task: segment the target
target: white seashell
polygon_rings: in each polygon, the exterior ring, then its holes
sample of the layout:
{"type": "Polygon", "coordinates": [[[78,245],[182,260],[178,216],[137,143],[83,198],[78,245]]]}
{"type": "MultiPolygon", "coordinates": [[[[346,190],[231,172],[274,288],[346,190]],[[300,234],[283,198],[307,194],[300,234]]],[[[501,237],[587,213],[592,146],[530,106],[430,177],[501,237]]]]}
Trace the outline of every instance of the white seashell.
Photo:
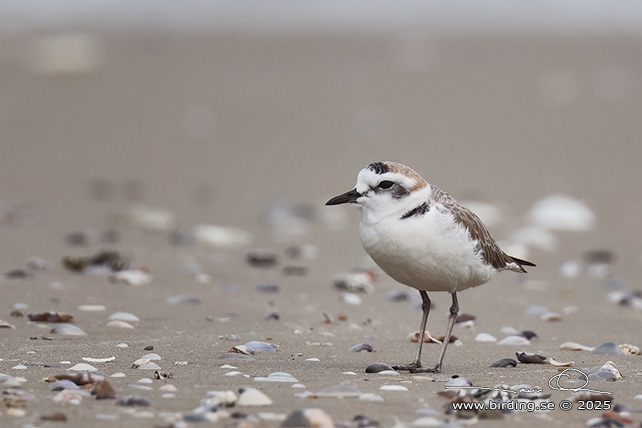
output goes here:
{"type": "Polygon", "coordinates": [[[161,395],[161,398],[166,399],[171,399],[176,397],[177,396],[173,393],[165,393],[161,395]]]}
{"type": "Polygon", "coordinates": [[[147,362],[147,363],[141,365],[137,367],[133,367],[135,368],[143,370],[160,370],[161,368],[160,366],[155,363],[151,362],[147,362]]]}
{"type": "Polygon", "coordinates": [[[541,315],[540,318],[542,321],[551,322],[557,322],[562,321],[562,317],[560,314],[553,312],[548,312],[541,315]]]}
{"type": "Polygon", "coordinates": [[[484,342],[496,342],[497,340],[495,337],[487,333],[480,333],[476,335],[475,340],[475,341],[484,342]]]}
{"type": "Polygon", "coordinates": [[[335,288],[350,292],[360,292],[369,294],[373,293],[375,289],[371,282],[373,277],[365,272],[348,272],[338,274],[332,279],[335,288]]]}
{"type": "Polygon", "coordinates": [[[88,372],[93,372],[98,370],[93,366],[89,364],[83,363],[79,363],[67,369],[69,371],[79,371],[79,372],[83,371],[88,372]]]}
{"type": "Polygon", "coordinates": [[[116,312],[109,317],[109,320],[115,320],[122,321],[130,323],[134,322],[135,323],[140,322],[140,319],[136,316],[130,313],[126,312],[122,312],[118,311],[120,312],[116,312]]]}
{"type": "Polygon", "coordinates": [[[51,329],[50,333],[55,334],[74,336],[83,336],[87,334],[84,331],[77,327],[71,324],[62,323],[57,325],[52,329],[51,329]]]}
{"type": "Polygon", "coordinates": [[[356,294],[347,292],[341,294],[340,299],[342,302],[353,305],[361,305],[363,301],[363,299],[359,296],[356,294]]]}
{"type": "Polygon", "coordinates": [[[231,250],[243,249],[251,245],[254,236],[249,232],[238,228],[203,224],[195,226],[192,233],[198,242],[216,249],[231,250]]]}
{"type": "Polygon", "coordinates": [[[132,269],[128,270],[124,270],[113,273],[110,277],[112,281],[122,283],[133,286],[140,286],[145,285],[151,283],[152,277],[149,273],[143,270],[139,269],[132,269]]]}
{"type": "Polygon", "coordinates": [[[236,402],[238,397],[234,391],[229,390],[227,391],[208,391],[207,394],[208,398],[201,400],[201,405],[220,407],[229,407],[233,406],[236,402]]]}
{"type": "Polygon", "coordinates": [[[378,402],[384,401],[384,398],[376,394],[372,393],[364,393],[360,395],[359,396],[359,400],[363,401],[367,401],[378,402]]]}
{"type": "Polygon", "coordinates": [[[174,213],[168,210],[158,208],[154,208],[141,205],[136,205],[129,211],[129,221],[135,226],[147,231],[156,232],[170,232],[176,229],[176,218],[174,213]]]}
{"type": "Polygon", "coordinates": [[[227,364],[223,364],[225,365],[220,366],[220,368],[225,369],[238,369],[238,367],[227,364]]]}
{"type": "Polygon", "coordinates": [[[255,352],[273,352],[279,350],[279,345],[274,344],[266,342],[254,341],[250,341],[241,346],[249,347],[255,352]]]}
{"type": "Polygon", "coordinates": [[[132,325],[126,322],[118,320],[111,320],[113,321],[109,321],[106,325],[107,327],[116,328],[134,329],[135,327],[132,325]]]}
{"type": "Polygon", "coordinates": [[[126,374],[122,372],[118,372],[113,374],[109,377],[118,378],[122,378],[126,377],[126,374]]]}
{"type": "Polygon", "coordinates": [[[169,392],[173,392],[177,391],[177,387],[171,384],[166,384],[159,387],[160,392],[161,391],[169,392]]]}
{"type": "Polygon", "coordinates": [[[562,275],[567,278],[578,278],[583,274],[585,267],[584,263],[580,260],[570,260],[562,264],[560,271],[562,275]]]}
{"type": "Polygon", "coordinates": [[[577,199],[564,195],[551,195],[537,202],[529,211],[529,218],[533,223],[552,230],[583,231],[591,230],[595,222],[595,215],[584,203],[577,199]]]}
{"type": "Polygon", "coordinates": [[[96,358],[84,357],[82,358],[84,361],[96,363],[101,363],[105,362],[114,361],[115,359],[115,357],[113,355],[112,357],[102,358],[96,358]]]}
{"type": "Polygon", "coordinates": [[[318,358],[312,357],[314,358],[308,358],[304,361],[316,362],[320,362],[320,359],[318,358]]]}
{"type": "MultiPolygon", "coordinates": [[[[424,333],[423,343],[435,343],[440,344],[443,342],[442,341],[438,339],[431,336],[428,330],[427,332],[427,329],[424,333]]],[[[412,342],[416,342],[415,343],[419,341],[419,331],[415,331],[417,332],[412,333],[406,337],[412,342]]]]}
{"type": "Polygon", "coordinates": [[[285,382],[298,383],[298,380],[289,373],[281,372],[274,372],[265,377],[255,377],[254,380],[257,381],[280,382],[285,382]]]}
{"type": "Polygon", "coordinates": [[[161,356],[156,353],[149,353],[145,355],[140,358],[144,358],[155,361],[160,360],[161,360],[161,356]]]}
{"type": "Polygon", "coordinates": [[[273,402],[267,395],[260,391],[254,388],[244,388],[240,394],[236,403],[237,406],[265,406],[273,404],[273,402]]]}
{"type": "Polygon", "coordinates": [[[238,371],[233,371],[226,373],[225,376],[234,376],[249,377],[249,375],[246,375],[238,371]]]}
{"type": "Polygon", "coordinates": [[[116,347],[123,348],[128,348],[129,346],[128,344],[124,343],[120,343],[116,345],[116,347]]]}
{"type": "Polygon", "coordinates": [[[382,390],[395,391],[408,391],[408,388],[404,386],[400,385],[383,385],[378,389],[382,390]]]}
{"type": "Polygon", "coordinates": [[[591,351],[595,348],[586,346],[573,342],[565,342],[560,345],[560,349],[564,350],[577,351],[591,351]]]}
{"type": "Polygon", "coordinates": [[[138,383],[145,384],[149,384],[153,383],[153,380],[149,378],[142,378],[138,380],[138,383]]]}
{"type": "Polygon", "coordinates": [[[639,347],[631,344],[621,344],[623,345],[618,345],[618,346],[622,352],[626,355],[639,355],[640,351],[639,347]]]}
{"type": "Polygon", "coordinates": [[[575,363],[573,361],[567,362],[559,362],[550,357],[548,358],[547,358],[545,362],[555,367],[570,367],[574,366],[575,363]]]}
{"type": "Polygon", "coordinates": [[[513,336],[508,336],[496,343],[498,345],[519,346],[528,345],[530,344],[530,341],[522,336],[512,335],[513,336]]]}
{"type": "Polygon", "coordinates": [[[508,326],[504,326],[500,328],[500,332],[503,334],[510,335],[514,335],[518,333],[519,331],[516,329],[512,327],[508,326]]]}
{"type": "Polygon", "coordinates": [[[87,312],[97,312],[106,311],[106,307],[103,305],[80,305],[76,307],[78,311],[87,312]]]}
{"type": "Polygon", "coordinates": [[[22,364],[18,364],[18,365],[12,367],[13,370],[26,370],[27,368],[27,366],[22,364]]]}
{"type": "Polygon", "coordinates": [[[305,385],[298,383],[296,383],[291,385],[292,388],[305,388],[305,385]]]}

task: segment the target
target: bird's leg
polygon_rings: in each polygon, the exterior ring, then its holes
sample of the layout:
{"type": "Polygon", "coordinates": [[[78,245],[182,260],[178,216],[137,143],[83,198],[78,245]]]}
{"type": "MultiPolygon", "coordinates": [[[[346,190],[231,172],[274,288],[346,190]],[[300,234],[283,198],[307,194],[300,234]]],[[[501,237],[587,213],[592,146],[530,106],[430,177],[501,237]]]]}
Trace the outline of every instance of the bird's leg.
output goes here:
{"type": "Polygon", "coordinates": [[[442,348],[439,357],[437,365],[428,371],[439,372],[441,368],[443,360],[445,355],[446,349],[451,337],[455,322],[459,312],[459,307],[456,292],[452,292],[452,304],[449,311],[449,320],[447,330],[442,344],[442,348]]]}
{"type": "Polygon", "coordinates": [[[427,320],[430,310],[431,302],[426,291],[419,290],[422,300],[422,309],[423,313],[421,322],[420,326],[419,335],[418,346],[416,356],[414,362],[408,365],[398,366],[393,366],[393,369],[398,370],[405,370],[414,371],[422,368],[420,361],[423,343],[423,340],[426,328],[427,320]]]}

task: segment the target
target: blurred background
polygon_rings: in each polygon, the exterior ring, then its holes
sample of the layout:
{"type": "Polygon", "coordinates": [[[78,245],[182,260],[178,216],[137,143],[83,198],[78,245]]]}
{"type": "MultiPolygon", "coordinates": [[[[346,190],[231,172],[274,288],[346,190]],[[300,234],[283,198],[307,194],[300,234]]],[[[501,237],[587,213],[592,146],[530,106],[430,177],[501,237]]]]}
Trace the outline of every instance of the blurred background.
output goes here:
{"type": "MultiPolygon", "coordinates": [[[[567,236],[571,253],[596,247],[615,249],[625,270],[640,275],[642,250],[642,2],[581,0],[561,2],[387,1],[187,1],[7,0],[0,3],[0,196],[5,220],[15,217],[14,206],[29,206],[37,212],[33,224],[48,224],[65,231],[102,224],[105,208],[136,202],[169,210],[186,227],[199,223],[223,224],[255,230],[293,207],[321,207],[326,200],[353,187],[358,169],[375,160],[403,162],[459,199],[492,202],[505,216],[492,227],[498,238],[521,224],[536,200],[559,192],[584,202],[598,218],[591,234],[567,236]]],[[[356,234],[350,234],[338,256],[360,252],[356,234]]],[[[346,210],[346,227],[357,228],[357,215],[346,210]]],[[[302,208],[297,215],[314,215],[302,208]]]]}

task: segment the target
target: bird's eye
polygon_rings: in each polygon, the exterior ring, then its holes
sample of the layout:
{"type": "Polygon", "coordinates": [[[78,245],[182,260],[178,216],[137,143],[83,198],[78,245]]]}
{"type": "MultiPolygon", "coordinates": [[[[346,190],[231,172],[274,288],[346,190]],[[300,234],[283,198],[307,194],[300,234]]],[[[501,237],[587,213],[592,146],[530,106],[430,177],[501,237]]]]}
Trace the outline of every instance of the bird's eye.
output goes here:
{"type": "Polygon", "coordinates": [[[383,180],[385,181],[381,181],[378,185],[378,188],[383,189],[387,189],[391,188],[394,184],[393,182],[388,180],[383,180]]]}

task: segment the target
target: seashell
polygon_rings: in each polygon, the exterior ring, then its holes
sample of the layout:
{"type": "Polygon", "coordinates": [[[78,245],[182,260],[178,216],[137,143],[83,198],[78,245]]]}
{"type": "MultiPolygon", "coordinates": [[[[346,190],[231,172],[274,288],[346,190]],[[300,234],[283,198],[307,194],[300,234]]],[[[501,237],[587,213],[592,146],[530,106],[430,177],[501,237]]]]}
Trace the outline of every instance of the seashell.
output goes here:
{"type": "MultiPolygon", "coordinates": [[[[424,338],[423,343],[434,343],[441,344],[445,336],[432,337],[427,329],[424,333],[424,338]]],[[[406,336],[412,342],[419,342],[419,333],[418,331],[406,336]]],[[[457,337],[452,334],[449,343],[453,343],[457,341],[457,337]]]]}
{"type": "MultiPolygon", "coordinates": [[[[509,238],[511,242],[515,242],[523,248],[535,248],[543,251],[550,252],[555,251],[559,244],[559,240],[555,234],[549,230],[541,226],[535,225],[528,225],[517,230],[511,234],[509,238]]],[[[521,257],[527,257],[526,255],[521,257]]]]}
{"type": "Polygon", "coordinates": [[[154,382],[153,381],[151,378],[143,378],[139,379],[138,383],[146,384],[150,384],[154,382]]]}
{"type": "Polygon", "coordinates": [[[277,254],[272,251],[264,249],[255,249],[247,252],[245,260],[250,266],[257,267],[272,267],[278,264],[278,258],[277,254]]]}
{"type": "Polygon", "coordinates": [[[103,380],[103,381],[96,383],[92,389],[91,394],[96,396],[96,399],[115,399],[115,392],[112,386],[107,380],[103,380]]]}
{"type": "Polygon", "coordinates": [[[560,345],[560,349],[564,350],[577,351],[593,351],[594,348],[582,345],[578,343],[572,342],[565,342],[560,345]]]}
{"type": "Polygon", "coordinates": [[[238,399],[236,402],[236,406],[265,406],[273,404],[273,401],[264,393],[254,388],[241,388],[238,399]]]}
{"type": "Polygon", "coordinates": [[[384,401],[384,398],[376,394],[372,393],[364,393],[359,396],[359,400],[361,401],[365,401],[378,402],[384,401]]]}
{"type": "Polygon", "coordinates": [[[279,345],[274,344],[266,342],[254,341],[250,341],[242,345],[238,346],[244,346],[251,349],[250,355],[252,355],[256,352],[273,352],[278,351],[279,345]]]}
{"type": "Polygon", "coordinates": [[[622,352],[626,355],[638,355],[640,354],[640,350],[638,346],[633,345],[629,344],[623,344],[618,346],[622,352]]]}
{"type": "Polygon", "coordinates": [[[354,352],[360,352],[362,351],[373,352],[373,348],[372,345],[366,343],[363,343],[352,346],[349,350],[349,351],[354,352]]]}
{"type": "Polygon", "coordinates": [[[136,316],[130,313],[126,312],[119,312],[121,311],[113,313],[114,314],[110,315],[109,320],[113,320],[122,321],[129,323],[135,322],[134,323],[140,322],[140,319],[136,316]]]}
{"type": "Polygon", "coordinates": [[[353,293],[365,293],[369,294],[373,293],[375,289],[371,282],[373,278],[366,272],[359,271],[361,272],[352,272],[337,274],[333,279],[333,284],[337,289],[353,293]]]}
{"type": "Polygon", "coordinates": [[[78,307],[77,305],[77,310],[83,312],[98,312],[105,311],[107,308],[103,305],[79,305],[78,307]]]}
{"type": "Polygon", "coordinates": [[[503,358],[491,364],[490,367],[499,368],[511,367],[515,367],[517,365],[517,361],[515,359],[509,358],[503,358]]]}
{"type": "Polygon", "coordinates": [[[525,315],[532,316],[539,316],[550,311],[548,307],[539,305],[529,305],[525,310],[525,315]]]}
{"type": "Polygon", "coordinates": [[[52,398],[54,402],[61,403],[69,403],[78,405],[87,392],[83,390],[64,389],[59,392],[52,398]]]}
{"type": "Polygon", "coordinates": [[[555,367],[571,367],[575,365],[576,364],[572,361],[568,362],[559,362],[549,357],[545,362],[555,367]]]}
{"type": "Polygon", "coordinates": [[[140,269],[132,269],[128,270],[123,270],[116,272],[110,276],[111,282],[119,283],[123,283],[127,285],[136,286],[140,286],[148,284],[152,282],[152,277],[149,273],[144,270],[140,269]]]}
{"type": "Polygon", "coordinates": [[[254,355],[255,352],[252,348],[245,345],[238,345],[230,348],[227,352],[228,353],[236,353],[249,356],[254,355]]]}
{"type": "Polygon", "coordinates": [[[66,379],[61,379],[63,380],[58,380],[50,385],[51,390],[54,391],[60,391],[64,389],[78,389],[79,387],[77,384],[70,380],[66,379]]]}
{"type": "Polygon", "coordinates": [[[253,236],[250,232],[237,228],[212,225],[203,225],[198,225],[193,228],[193,234],[198,243],[217,249],[226,250],[234,250],[246,248],[253,242],[253,236]]]}
{"type": "Polygon", "coordinates": [[[495,337],[487,333],[480,333],[476,335],[475,340],[475,341],[484,342],[496,342],[497,340],[495,337]]]}
{"type": "Polygon", "coordinates": [[[519,351],[515,353],[518,361],[528,364],[544,364],[548,357],[537,354],[528,352],[519,351]]]}
{"type": "Polygon", "coordinates": [[[612,342],[609,342],[602,344],[595,348],[591,352],[592,354],[607,355],[624,355],[624,353],[619,346],[612,342]]]}
{"type": "Polygon", "coordinates": [[[498,342],[497,341],[497,345],[520,346],[529,345],[530,341],[524,337],[522,336],[512,335],[506,337],[498,342]]]}
{"type": "Polygon", "coordinates": [[[607,361],[599,370],[588,373],[588,381],[616,381],[622,379],[622,375],[621,374],[612,361],[607,361]]]}
{"type": "Polygon", "coordinates": [[[132,329],[136,328],[132,325],[124,321],[116,320],[111,320],[113,321],[109,321],[106,325],[107,327],[116,328],[132,329]]]}
{"type": "Polygon", "coordinates": [[[274,372],[265,377],[255,377],[254,380],[256,381],[279,382],[299,383],[299,381],[289,373],[281,372],[274,372]]]}
{"type": "Polygon", "coordinates": [[[40,313],[29,313],[27,316],[29,321],[36,322],[66,323],[72,320],[73,316],[69,314],[56,312],[44,312],[40,313]]]}
{"type": "Polygon", "coordinates": [[[159,387],[160,392],[161,391],[168,392],[173,392],[177,391],[177,387],[171,384],[166,384],[159,387]]]}
{"type": "Polygon", "coordinates": [[[126,374],[122,372],[118,372],[113,374],[109,377],[119,378],[122,378],[126,377],[126,374]]]}
{"type": "Polygon", "coordinates": [[[0,328],[16,328],[15,326],[3,320],[0,320],[0,328]]]}
{"type": "Polygon", "coordinates": [[[129,220],[133,226],[152,232],[170,232],[176,229],[177,222],[175,214],[169,210],[141,205],[134,205],[128,214],[129,220]]]}
{"type": "Polygon", "coordinates": [[[587,231],[593,228],[595,221],[595,215],[584,203],[577,199],[564,195],[552,195],[538,201],[529,211],[529,219],[535,224],[551,230],[582,231],[587,231]]]}
{"type": "Polygon", "coordinates": [[[358,397],[363,393],[353,386],[347,385],[338,384],[338,385],[329,386],[318,391],[315,395],[319,397],[336,397],[340,398],[349,397],[358,397]]]}
{"type": "Polygon", "coordinates": [[[312,358],[308,358],[304,360],[306,361],[315,362],[319,362],[320,360],[319,358],[314,357],[312,358]]]}
{"type": "Polygon", "coordinates": [[[98,358],[84,357],[82,358],[84,361],[96,363],[101,363],[113,361],[115,360],[115,357],[113,355],[112,357],[102,358],[98,358]]]}
{"type": "Polygon", "coordinates": [[[562,321],[562,317],[560,314],[553,312],[548,312],[546,313],[541,315],[540,318],[542,321],[551,322],[557,322],[562,321]]]}
{"type": "Polygon", "coordinates": [[[69,380],[80,386],[88,384],[92,384],[104,380],[104,376],[91,372],[78,372],[74,373],[64,373],[53,376],[56,380],[69,380]]]}
{"type": "Polygon", "coordinates": [[[323,410],[319,408],[302,408],[294,411],[288,415],[281,425],[282,428],[316,427],[334,427],[335,424],[331,416],[323,410]]]}
{"type": "Polygon", "coordinates": [[[89,364],[83,363],[79,363],[67,369],[67,371],[89,372],[94,372],[98,370],[93,366],[89,364]]]}
{"type": "Polygon", "coordinates": [[[277,293],[281,290],[280,289],[279,285],[272,283],[263,283],[265,284],[260,284],[256,286],[256,291],[263,293],[277,293]]]}
{"type": "Polygon", "coordinates": [[[118,406],[130,406],[147,407],[152,405],[147,399],[137,396],[133,395],[129,395],[119,399],[115,404],[118,406]]]}
{"type": "Polygon", "coordinates": [[[515,328],[508,326],[504,326],[500,328],[500,332],[503,334],[510,335],[520,335],[517,333],[519,333],[515,328]]]}
{"type": "Polygon", "coordinates": [[[394,371],[394,369],[390,365],[383,363],[373,363],[369,365],[365,368],[366,373],[379,373],[385,371],[394,371]]]}
{"type": "Polygon", "coordinates": [[[395,391],[408,391],[408,388],[404,386],[400,385],[383,385],[378,389],[382,390],[395,391]]]}
{"type": "Polygon", "coordinates": [[[171,296],[166,299],[167,303],[171,305],[180,304],[199,304],[203,301],[200,297],[192,295],[182,294],[181,295],[171,296]]]}
{"type": "Polygon", "coordinates": [[[361,297],[356,294],[348,292],[346,292],[341,294],[340,299],[342,302],[353,305],[361,305],[363,300],[361,297]]]}

